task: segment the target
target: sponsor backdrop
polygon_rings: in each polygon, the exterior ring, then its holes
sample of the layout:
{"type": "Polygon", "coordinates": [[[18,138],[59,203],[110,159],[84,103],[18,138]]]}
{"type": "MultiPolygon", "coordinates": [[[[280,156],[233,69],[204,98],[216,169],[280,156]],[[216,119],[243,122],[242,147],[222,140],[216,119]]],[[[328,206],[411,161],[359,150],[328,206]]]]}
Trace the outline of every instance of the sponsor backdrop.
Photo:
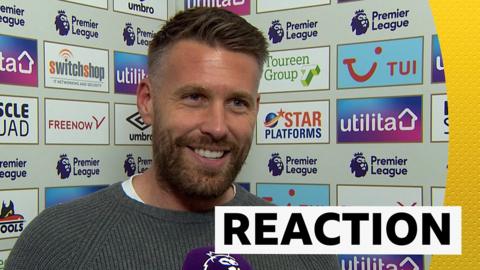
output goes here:
{"type": "MultiPolygon", "coordinates": [[[[85,195],[147,169],[151,164],[151,127],[145,124],[136,111],[134,94],[137,84],[148,72],[145,55],[149,41],[166,19],[177,11],[196,6],[217,6],[239,14],[263,31],[270,44],[270,55],[265,65],[260,84],[261,102],[251,153],[238,179],[250,192],[279,205],[437,205],[442,203],[445,189],[449,127],[444,68],[439,37],[436,31],[428,0],[382,0],[235,0],[227,1],[205,0],[114,0],[22,1],[4,0],[0,5],[0,173],[1,227],[0,242],[1,260],[6,257],[18,235],[33,217],[44,209],[85,195]]],[[[354,270],[361,264],[364,269],[427,269],[431,258],[408,254],[377,256],[346,254],[339,257],[343,270],[354,270]]]]}

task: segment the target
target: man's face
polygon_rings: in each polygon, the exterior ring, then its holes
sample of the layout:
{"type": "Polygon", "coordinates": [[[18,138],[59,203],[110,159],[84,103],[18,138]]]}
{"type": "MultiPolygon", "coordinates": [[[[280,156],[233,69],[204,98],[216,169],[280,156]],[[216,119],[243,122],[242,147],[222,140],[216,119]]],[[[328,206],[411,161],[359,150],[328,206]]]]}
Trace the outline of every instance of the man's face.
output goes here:
{"type": "Polygon", "coordinates": [[[195,41],[179,41],[168,50],[163,57],[158,72],[149,78],[152,91],[151,100],[153,115],[144,117],[145,123],[153,122],[153,150],[157,178],[176,192],[199,198],[216,198],[224,194],[234,180],[247,156],[250,147],[258,109],[259,98],[257,93],[259,73],[259,67],[254,57],[245,54],[233,52],[217,47],[211,47],[195,41]]]}

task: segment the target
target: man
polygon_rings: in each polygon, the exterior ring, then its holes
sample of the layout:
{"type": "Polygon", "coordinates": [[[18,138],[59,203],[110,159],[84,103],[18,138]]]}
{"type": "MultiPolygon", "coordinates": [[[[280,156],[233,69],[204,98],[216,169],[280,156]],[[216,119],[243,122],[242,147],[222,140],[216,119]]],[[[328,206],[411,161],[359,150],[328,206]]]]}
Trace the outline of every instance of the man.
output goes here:
{"type": "MultiPolygon", "coordinates": [[[[140,83],[137,92],[137,104],[144,121],[153,126],[153,166],[143,174],[133,176],[123,183],[119,183],[78,201],[45,210],[29,225],[18,240],[7,262],[7,269],[182,269],[218,269],[207,265],[217,261],[239,270],[241,257],[213,254],[214,232],[213,208],[217,205],[266,205],[263,201],[233,183],[249,151],[259,103],[258,87],[264,61],[267,56],[267,44],[262,34],[242,18],[222,9],[198,8],[179,13],[157,33],[149,48],[149,76],[140,83]],[[207,257],[194,268],[191,260],[197,260],[199,256],[187,257],[193,249],[207,257]]],[[[337,256],[248,256],[243,256],[253,269],[338,269],[337,256]]]]}

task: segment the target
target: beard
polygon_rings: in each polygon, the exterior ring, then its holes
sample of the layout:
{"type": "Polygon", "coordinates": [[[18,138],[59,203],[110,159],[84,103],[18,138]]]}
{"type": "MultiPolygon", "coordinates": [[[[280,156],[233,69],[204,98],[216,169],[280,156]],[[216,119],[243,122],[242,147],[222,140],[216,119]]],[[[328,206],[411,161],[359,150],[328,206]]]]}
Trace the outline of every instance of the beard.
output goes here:
{"type": "Polygon", "coordinates": [[[152,132],[153,156],[157,182],[163,186],[166,184],[168,190],[193,198],[202,199],[214,199],[218,198],[228,190],[238,174],[248,154],[251,143],[251,137],[246,141],[244,145],[239,145],[226,139],[216,141],[207,135],[191,136],[185,135],[175,138],[165,129],[161,128],[157,120],[152,132]],[[219,169],[213,169],[192,164],[183,151],[193,151],[193,149],[187,150],[189,145],[194,145],[198,148],[209,149],[209,147],[217,147],[223,149],[229,149],[229,162],[219,169]]]}

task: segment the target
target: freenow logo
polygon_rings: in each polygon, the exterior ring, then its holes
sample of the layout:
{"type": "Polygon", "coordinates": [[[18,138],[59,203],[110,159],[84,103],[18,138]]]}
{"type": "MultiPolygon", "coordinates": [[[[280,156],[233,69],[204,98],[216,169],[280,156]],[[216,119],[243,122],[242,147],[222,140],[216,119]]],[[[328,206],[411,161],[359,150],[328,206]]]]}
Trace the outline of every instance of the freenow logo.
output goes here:
{"type": "Polygon", "coordinates": [[[125,13],[156,19],[166,20],[167,16],[167,0],[114,0],[113,7],[114,11],[125,13]]]}
{"type": "Polygon", "coordinates": [[[4,24],[9,26],[11,28],[19,26],[25,26],[25,22],[24,17],[25,9],[18,7],[14,4],[15,5],[0,5],[0,24],[4,24]]]}
{"type": "Polygon", "coordinates": [[[95,91],[108,92],[108,50],[92,49],[88,48],[55,43],[45,42],[45,87],[63,88],[88,91],[95,91]]]}
{"type": "Polygon", "coordinates": [[[364,99],[345,99],[337,100],[337,142],[422,142],[422,96],[410,96],[408,97],[376,98],[364,99]]]}
{"type": "Polygon", "coordinates": [[[279,206],[326,206],[330,205],[329,194],[329,185],[307,184],[282,184],[260,183],[256,186],[257,196],[267,201],[279,206]]]}
{"type": "Polygon", "coordinates": [[[23,215],[15,213],[14,204],[11,199],[7,205],[4,200],[2,203],[2,207],[0,211],[0,234],[14,233],[18,233],[23,231],[24,227],[25,219],[23,215]]]}
{"type": "Polygon", "coordinates": [[[80,36],[88,40],[90,38],[94,39],[98,39],[100,35],[98,29],[99,23],[98,23],[91,19],[86,19],[80,18],[72,14],[71,22],[67,14],[64,10],[59,10],[57,15],[55,18],[55,28],[60,36],[68,36],[70,33],[74,36],[80,36]]]}
{"type": "Polygon", "coordinates": [[[136,160],[135,157],[131,154],[127,154],[123,166],[125,174],[129,177],[135,174],[139,174],[144,172],[145,171],[150,167],[152,163],[152,159],[147,158],[143,158],[139,156],[138,156],[136,160]]]}
{"type": "Polygon", "coordinates": [[[266,61],[262,78],[260,84],[260,90],[262,93],[269,92],[276,92],[327,89],[329,88],[329,47],[282,51],[271,52],[266,61]]]}
{"type": "Polygon", "coordinates": [[[93,176],[99,176],[101,172],[100,168],[100,160],[91,157],[88,159],[81,159],[77,157],[73,157],[73,163],[70,163],[70,160],[67,154],[60,154],[58,162],[57,160],[56,169],[57,175],[62,179],[66,179],[70,178],[70,177],[73,172],[73,176],[85,177],[89,178],[93,176]]]}
{"type": "Polygon", "coordinates": [[[105,121],[106,117],[106,116],[101,117],[97,117],[93,115],[92,115],[90,121],[86,120],[77,121],[75,120],[54,120],[52,119],[48,120],[48,129],[53,130],[81,130],[79,131],[86,130],[97,130],[101,128],[105,121]]]}
{"type": "Polygon", "coordinates": [[[293,103],[275,104],[262,104],[260,111],[257,117],[257,143],[324,143],[329,141],[328,129],[329,101],[318,101],[316,102],[293,103]]]}
{"type": "Polygon", "coordinates": [[[114,59],[115,89],[115,93],[130,94],[135,95],[137,86],[140,81],[145,78],[148,71],[148,61],[146,55],[133,54],[114,51],[114,59]]]}
{"type": "Polygon", "coordinates": [[[298,175],[305,176],[318,173],[318,169],[317,158],[311,158],[308,156],[300,157],[296,157],[287,155],[285,159],[285,166],[283,160],[279,154],[274,152],[268,162],[268,169],[272,176],[281,176],[284,170],[286,175],[298,175]]]}
{"type": "Polygon", "coordinates": [[[37,108],[38,102],[36,98],[25,98],[5,96],[0,96],[0,143],[38,143],[38,115],[37,108]]]}
{"type": "Polygon", "coordinates": [[[185,0],[185,9],[188,9],[196,7],[215,7],[222,8],[239,15],[250,15],[250,0],[193,0],[185,0]]]}
{"type": "Polygon", "coordinates": [[[344,45],[338,45],[338,60],[337,65],[338,73],[337,84],[339,89],[348,88],[395,85],[420,84],[423,80],[423,37],[404,39],[344,45]]]}
{"type": "Polygon", "coordinates": [[[136,105],[126,104],[115,104],[115,144],[122,145],[147,145],[151,144],[152,139],[151,126],[145,123],[137,109],[136,105]]]}
{"type": "Polygon", "coordinates": [[[148,47],[150,41],[152,40],[155,33],[154,31],[146,31],[139,27],[134,28],[131,23],[126,23],[124,28],[123,31],[123,39],[126,45],[129,46],[138,45],[142,46],[146,46],[148,47]]]}
{"type": "Polygon", "coordinates": [[[26,178],[28,174],[27,169],[27,162],[28,161],[17,158],[13,160],[0,160],[0,181],[4,179],[8,179],[12,181],[23,178],[26,178]]]}
{"type": "Polygon", "coordinates": [[[432,73],[431,77],[432,83],[444,83],[445,81],[445,77],[443,60],[440,47],[439,40],[437,35],[432,36],[432,61],[431,65],[432,69],[432,73]]]}
{"type": "Polygon", "coordinates": [[[367,159],[361,152],[359,152],[354,154],[354,155],[350,162],[350,170],[353,175],[358,178],[363,177],[370,171],[371,176],[387,176],[391,178],[408,174],[408,170],[407,165],[408,159],[396,156],[392,157],[383,157],[372,155],[369,160],[371,165],[368,164],[367,159]]]}
{"type": "Polygon", "coordinates": [[[0,35],[0,83],[27,86],[38,86],[37,61],[37,44],[36,40],[26,39],[0,35]]]}
{"type": "Polygon", "coordinates": [[[342,270],[388,270],[392,269],[399,270],[424,270],[423,256],[419,255],[338,255],[339,260],[342,270]]]}
{"type": "Polygon", "coordinates": [[[432,141],[437,142],[448,142],[449,138],[449,120],[447,94],[442,94],[440,95],[432,95],[431,100],[431,131],[432,141]]]}
{"type": "Polygon", "coordinates": [[[401,28],[406,28],[409,26],[409,22],[408,17],[410,10],[406,9],[406,10],[397,9],[394,11],[389,11],[385,12],[373,11],[370,16],[370,21],[368,18],[367,13],[363,10],[357,10],[350,23],[351,29],[356,35],[362,35],[366,33],[371,23],[371,31],[381,31],[388,30],[393,32],[401,28]]]}
{"type": "Polygon", "coordinates": [[[317,28],[318,21],[312,21],[308,20],[300,22],[295,22],[287,21],[284,28],[279,20],[273,20],[268,30],[268,36],[271,43],[275,44],[279,43],[283,41],[285,36],[285,40],[294,40],[299,39],[304,41],[318,36],[318,26],[317,28]]]}

